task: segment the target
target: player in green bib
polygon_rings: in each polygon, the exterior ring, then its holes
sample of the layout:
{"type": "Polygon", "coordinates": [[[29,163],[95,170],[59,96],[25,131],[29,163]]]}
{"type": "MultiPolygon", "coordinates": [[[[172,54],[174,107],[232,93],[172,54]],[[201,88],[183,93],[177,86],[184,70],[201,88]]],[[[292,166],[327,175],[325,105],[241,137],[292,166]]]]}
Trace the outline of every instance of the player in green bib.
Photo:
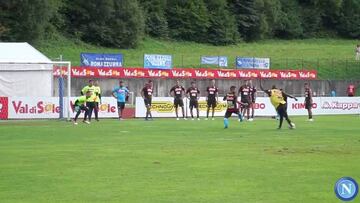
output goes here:
{"type": "Polygon", "coordinates": [[[82,111],[84,111],[84,118],[83,122],[89,124],[90,124],[90,122],[86,120],[88,116],[88,112],[89,110],[87,106],[86,105],[87,101],[91,96],[91,92],[89,91],[88,90],[85,94],[85,96],[81,96],[75,100],[74,105],[74,110],[76,113],[76,115],[74,119],[74,125],[78,125],[77,120],[82,111]]]}
{"type": "Polygon", "coordinates": [[[82,95],[84,95],[88,92],[90,92],[90,97],[87,99],[86,104],[86,105],[88,109],[88,119],[90,123],[91,121],[92,113],[95,107],[96,103],[95,104],[96,98],[96,94],[95,92],[96,88],[93,80],[89,80],[89,84],[82,89],[81,94],[82,95]]]}

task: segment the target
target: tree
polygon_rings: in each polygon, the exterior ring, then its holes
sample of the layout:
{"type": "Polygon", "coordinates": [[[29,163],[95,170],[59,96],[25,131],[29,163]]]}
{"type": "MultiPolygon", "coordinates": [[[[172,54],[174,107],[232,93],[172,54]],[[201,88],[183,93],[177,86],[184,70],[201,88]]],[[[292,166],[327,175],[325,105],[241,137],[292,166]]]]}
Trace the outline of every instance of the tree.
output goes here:
{"type": "Polygon", "coordinates": [[[276,27],[280,20],[281,15],[281,4],[280,0],[264,0],[263,3],[263,10],[262,14],[264,19],[265,19],[267,27],[267,29],[264,29],[264,34],[263,32],[264,37],[271,38],[273,38],[275,34],[276,27]]]}
{"type": "Polygon", "coordinates": [[[143,13],[136,0],[115,0],[115,16],[114,25],[112,36],[115,40],[114,41],[114,46],[125,48],[129,48],[136,47],[143,37],[144,35],[145,23],[143,13]]]}
{"type": "Polygon", "coordinates": [[[256,40],[261,39],[264,32],[264,27],[266,30],[266,22],[262,13],[263,0],[229,0],[230,8],[231,6],[231,11],[235,14],[236,18],[236,22],[238,27],[238,30],[242,37],[247,41],[252,41],[256,40]]]}
{"type": "Polygon", "coordinates": [[[226,0],[207,0],[207,7],[209,11],[210,17],[210,24],[208,29],[208,33],[207,42],[216,45],[223,45],[234,44],[238,40],[239,36],[234,15],[229,12],[226,0]]]}
{"type": "Polygon", "coordinates": [[[198,42],[206,42],[207,36],[207,32],[209,25],[209,20],[208,11],[203,1],[204,0],[186,0],[188,1],[180,0],[169,0],[167,4],[167,16],[170,34],[173,39],[175,39],[198,42]]]}
{"type": "Polygon", "coordinates": [[[344,0],[341,7],[340,14],[339,22],[337,27],[339,32],[342,36],[353,38],[360,38],[360,2],[359,2],[355,0],[344,0]]]}
{"type": "Polygon", "coordinates": [[[300,12],[301,8],[298,3],[297,0],[281,0],[281,8],[279,21],[276,26],[275,31],[275,36],[278,37],[288,39],[297,38],[301,38],[303,35],[303,30],[300,12]]]}
{"type": "Polygon", "coordinates": [[[23,41],[34,42],[41,38],[45,37],[45,33],[46,29],[49,25],[49,21],[52,16],[55,9],[51,5],[51,1],[43,0],[13,0],[2,0],[0,3],[0,40],[9,41],[23,41]]]}
{"type": "Polygon", "coordinates": [[[67,32],[84,41],[99,45],[106,46],[126,48],[135,47],[138,43],[143,35],[144,27],[144,22],[142,12],[136,0],[104,0],[100,1],[96,0],[76,0],[78,1],[67,0],[66,6],[63,10],[63,12],[66,17],[66,26],[67,32]]]}
{"type": "Polygon", "coordinates": [[[169,33],[168,28],[168,23],[165,14],[166,4],[166,0],[140,0],[141,4],[144,10],[145,22],[145,33],[153,37],[162,38],[167,38],[169,33]]]}

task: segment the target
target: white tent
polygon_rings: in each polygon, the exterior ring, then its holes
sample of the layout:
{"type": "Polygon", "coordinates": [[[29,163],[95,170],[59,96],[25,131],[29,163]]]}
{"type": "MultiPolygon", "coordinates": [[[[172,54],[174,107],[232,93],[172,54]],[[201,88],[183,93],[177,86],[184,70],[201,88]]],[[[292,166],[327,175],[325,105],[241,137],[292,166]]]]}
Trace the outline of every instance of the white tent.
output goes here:
{"type": "Polygon", "coordinates": [[[33,47],[27,43],[0,43],[0,96],[52,96],[53,72],[53,68],[52,61],[33,47]]]}

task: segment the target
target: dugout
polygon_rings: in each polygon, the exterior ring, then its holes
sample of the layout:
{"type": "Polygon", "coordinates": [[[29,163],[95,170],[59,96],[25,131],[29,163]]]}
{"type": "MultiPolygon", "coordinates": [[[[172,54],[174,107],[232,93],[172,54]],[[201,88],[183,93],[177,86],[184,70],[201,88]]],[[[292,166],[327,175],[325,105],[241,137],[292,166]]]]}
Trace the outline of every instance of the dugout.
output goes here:
{"type": "Polygon", "coordinates": [[[0,96],[40,96],[52,96],[53,84],[53,68],[52,61],[29,44],[27,43],[0,43],[0,96]]]}

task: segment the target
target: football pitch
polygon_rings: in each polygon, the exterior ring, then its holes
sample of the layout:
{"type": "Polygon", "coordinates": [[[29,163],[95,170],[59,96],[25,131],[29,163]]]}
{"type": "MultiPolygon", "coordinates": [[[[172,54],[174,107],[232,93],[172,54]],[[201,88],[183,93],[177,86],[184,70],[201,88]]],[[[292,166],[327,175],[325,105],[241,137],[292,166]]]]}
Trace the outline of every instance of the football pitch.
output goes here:
{"type": "MultiPolygon", "coordinates": [[[[223,129],[223,119],[218,117],[215,121],[189,121],[170,119],[157,119],[153,121],[133,120],[103,120],[87,125],[81,123],[77,126],[61,121],[0,121],[0,202],[155,202],[190,202],[264,202],[268,203],[289,202],[340,202],[334,192],[335,181],[344,176],[349,176],[360,182],[360,115],[349,116],[316,116],[314,122],[308,122],[305,117],[292,117],[297,129],[293,130],[288,129],[285,122],[282,130],[276,130],[277,121],[269,118],[261,118],[251,122],[238,123],[235,119],[230,120],[230,129],[223,129]]],[[[360,202],[359,195],[353,202],[360,202]]]]}

